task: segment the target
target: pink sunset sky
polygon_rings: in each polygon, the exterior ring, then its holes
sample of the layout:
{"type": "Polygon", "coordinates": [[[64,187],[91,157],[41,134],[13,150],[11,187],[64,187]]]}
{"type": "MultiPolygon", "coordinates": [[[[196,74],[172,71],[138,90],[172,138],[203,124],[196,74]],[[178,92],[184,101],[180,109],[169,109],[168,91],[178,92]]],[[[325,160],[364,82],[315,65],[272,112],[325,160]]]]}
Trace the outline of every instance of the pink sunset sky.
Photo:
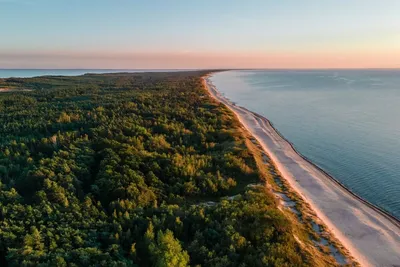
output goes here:
{"type": "Polygon", "coordinates": [[[400,68],[400,51],[391,51],[384,53],[370,53],[366,52],[354,53],[336,53],[320,52],[296,53],[290,52],[268,53],[253,53],[247,52],[225,53],[207,53],[185,52],[180,53],[158,52],[144,52],[140,53],[120,52],[122,53],[109,52],[99,53],[65,52],[38,54],[34,53],[30,54],[3,54],[0,61],[2,65],[11,68],[98,68],[132,69],[136,68],[149,69],[180,69],[203,68],[400,68]]]}

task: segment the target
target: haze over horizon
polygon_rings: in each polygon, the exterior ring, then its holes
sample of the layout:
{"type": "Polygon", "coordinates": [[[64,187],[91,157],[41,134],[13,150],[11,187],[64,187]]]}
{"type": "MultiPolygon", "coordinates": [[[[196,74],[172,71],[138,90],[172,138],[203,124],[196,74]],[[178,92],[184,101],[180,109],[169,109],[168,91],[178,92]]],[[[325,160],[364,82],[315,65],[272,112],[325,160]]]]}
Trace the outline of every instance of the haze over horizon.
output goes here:
{"type": "Polygon", "coordinates": [[[144,2],[124,1],[98,1],[0,0],[0,22],[2,35],[0,45],[0,68],[81,68],[124,69],[171,69],[194,68],[400,68],[400,1],[390,0],[380,3],[370,0],[340,1],[287,1],[283,2],[267,1],[204,1],[198,2],[153,0],[144,2]]]}

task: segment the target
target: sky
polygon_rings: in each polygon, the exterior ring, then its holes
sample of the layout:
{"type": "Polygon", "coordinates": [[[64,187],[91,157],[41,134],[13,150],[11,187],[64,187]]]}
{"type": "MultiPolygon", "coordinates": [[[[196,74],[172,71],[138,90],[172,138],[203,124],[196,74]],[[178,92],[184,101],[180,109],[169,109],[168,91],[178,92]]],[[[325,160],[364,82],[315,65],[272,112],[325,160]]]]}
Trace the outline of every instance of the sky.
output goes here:
{"type": "Polygon", "coordinates": [[[162,69],[205,68],[400,68],[400,0],[390,0],[255,0],[103,0],[0,0],[0,68],[69,68],[162,69]]]}

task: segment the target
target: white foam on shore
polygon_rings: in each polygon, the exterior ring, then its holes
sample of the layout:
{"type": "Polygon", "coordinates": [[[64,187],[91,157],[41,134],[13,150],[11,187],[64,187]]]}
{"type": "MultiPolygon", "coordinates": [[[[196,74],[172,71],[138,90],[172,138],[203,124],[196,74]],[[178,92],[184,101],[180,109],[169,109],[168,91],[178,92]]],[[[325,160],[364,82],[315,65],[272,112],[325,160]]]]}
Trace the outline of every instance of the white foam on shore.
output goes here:
{"type": "Polygon", "coordinates": [[[234,112],[241,123],[257,140],[276,166],[282,176],[290,185],[311,207],[326,225],[330,231],[362,266],[400,266],[400,227],[398,221],[353,194],[344,188],[331,177],[298,153],[291,144],[278,133],[267,119],[244,108],[234,104],[224,97],[215,87],[206,76],[203,83],[213,97],[234,112]]]}

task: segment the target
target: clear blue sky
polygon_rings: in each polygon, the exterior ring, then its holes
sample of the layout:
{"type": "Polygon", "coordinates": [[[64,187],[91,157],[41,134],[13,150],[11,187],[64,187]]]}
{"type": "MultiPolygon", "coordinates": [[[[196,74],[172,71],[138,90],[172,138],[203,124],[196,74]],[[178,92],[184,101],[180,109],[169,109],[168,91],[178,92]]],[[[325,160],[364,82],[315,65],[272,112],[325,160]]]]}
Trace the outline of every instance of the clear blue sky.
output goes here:
{"type": "MultiPolygon", "coordinates": [[[[272,1],[266,0],[240,1],[214,0],[193,1],[185,0],[150,0],[146,1],[134,0],[64,0],[0,0],[0,67],[133,67],[185,67],[209,67],[203,59],[207,59],[210,66],[235,67],[264,66],[261,61],[265,59],[265,67],[272,67],[274,61],[277,67],[284,62],[289,68],[291,63],[296,66],[312,55],[316,57],[313,62],[316,66],[323,61],[337,65],[342,57],[343,64],[359,60],[357,56],[369,55],[370,63],[377,62],[377,68],[381,65],[399,66],[400,30],[400,0],[355,0],[351,1],[339,0],[309,0],[302,1],[294,0],[272,1]]],[[[310,65],[304,62],[305,67],[310,65]]]]}

